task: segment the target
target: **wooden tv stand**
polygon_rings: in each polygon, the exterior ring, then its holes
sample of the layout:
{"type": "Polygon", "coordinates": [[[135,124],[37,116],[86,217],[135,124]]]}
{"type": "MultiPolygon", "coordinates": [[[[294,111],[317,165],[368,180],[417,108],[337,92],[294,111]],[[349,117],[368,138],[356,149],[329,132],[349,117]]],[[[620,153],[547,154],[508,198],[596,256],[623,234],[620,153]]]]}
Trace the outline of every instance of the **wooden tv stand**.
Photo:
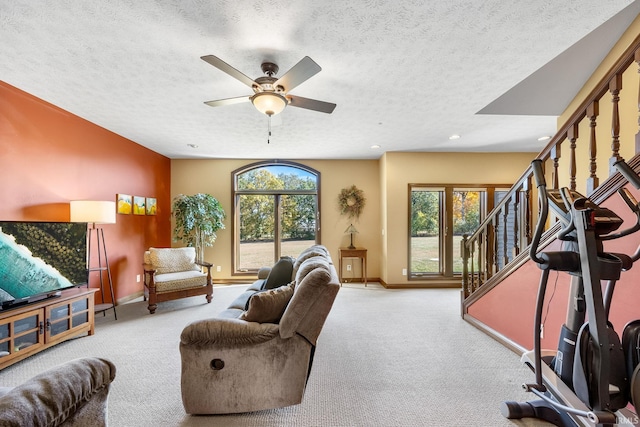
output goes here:
{"type": "Polygon", "coordinates": [[[94,294],[98,289],[82,287],[62,291],[60,296],[47,299],[0,312],[0,370],[54,345],[83,334],[93,335],[95,330],[94,315],[94,294]]]}

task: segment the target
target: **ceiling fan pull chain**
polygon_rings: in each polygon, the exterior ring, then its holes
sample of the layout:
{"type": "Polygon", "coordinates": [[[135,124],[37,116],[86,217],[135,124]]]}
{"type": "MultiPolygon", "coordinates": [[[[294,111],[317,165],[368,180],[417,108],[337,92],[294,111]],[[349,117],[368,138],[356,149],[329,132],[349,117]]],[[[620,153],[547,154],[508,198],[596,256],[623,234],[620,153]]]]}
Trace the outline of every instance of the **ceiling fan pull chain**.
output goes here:
{"type": "Polygon", "coordinates": [[[268,118],[268,138],[267,142],[268,144],[270,143],[271,129],[271,115],[269,115],[268,118]]]}

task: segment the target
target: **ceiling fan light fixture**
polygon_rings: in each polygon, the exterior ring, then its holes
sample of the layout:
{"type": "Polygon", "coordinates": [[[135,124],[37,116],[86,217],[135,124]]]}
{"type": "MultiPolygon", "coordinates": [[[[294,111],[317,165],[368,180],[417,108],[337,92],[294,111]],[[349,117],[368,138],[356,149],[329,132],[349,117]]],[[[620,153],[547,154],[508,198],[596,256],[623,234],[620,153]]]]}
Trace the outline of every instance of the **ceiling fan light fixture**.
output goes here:
{"type": "Polygon", "coordinates": [[[250,99],[256,109],[263,114],[270,116],[278,114],[283,111],[288,104],[288,100],[281,94],[273,92],[260,92],[253,95],[250,99]]]}

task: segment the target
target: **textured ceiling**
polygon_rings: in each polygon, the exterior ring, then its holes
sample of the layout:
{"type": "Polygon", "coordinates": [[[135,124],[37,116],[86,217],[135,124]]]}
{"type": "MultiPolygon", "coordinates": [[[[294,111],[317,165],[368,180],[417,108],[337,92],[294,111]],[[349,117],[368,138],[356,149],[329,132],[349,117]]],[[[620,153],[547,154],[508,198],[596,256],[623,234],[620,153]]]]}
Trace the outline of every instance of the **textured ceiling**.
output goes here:
{"type": "Polygon", "coordinates": [[[102,1],[62,0],[0,0],[0,79],[12,85],[171,158],[207,158],[354,159],[377,158],[385,151],[538,151],[543,145],[537,137],[555,132],[556,116],[561,112],[598,63],[640,11],[640,0],[540,0],[525,2],[462,0],[363,0],[350,2],[329,0],[138,0],[102,1]],[[248,87],[201,60],[200,56],[214,54],[253,79],[261,75],[260,65],[265,59],[280,65],[279,77],[306,55],[319,64],[323,70],[290,93],[338,104],[332,115],[290,107],[273,119],[271,139],[267,145],[268,120],[247,103],[214,108],[204,105],[205,101],[252,94],[248,87]],[[549,79],[561,79],[563,91],[549,79]],[[450,134],[461,134],[461,139],[449,140],[450,134]]]}

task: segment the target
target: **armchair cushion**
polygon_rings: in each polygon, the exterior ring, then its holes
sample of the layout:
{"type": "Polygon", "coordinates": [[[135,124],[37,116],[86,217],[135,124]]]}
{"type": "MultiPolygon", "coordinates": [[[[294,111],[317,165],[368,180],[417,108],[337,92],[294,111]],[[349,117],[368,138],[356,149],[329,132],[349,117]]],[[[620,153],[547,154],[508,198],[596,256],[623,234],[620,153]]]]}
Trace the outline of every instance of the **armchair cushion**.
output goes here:
{"type": "Polygon", "coordinates": [[[194,271],[199,271],[200,267],[195,262],[195,247],[182,247],[180,248],[149,248],[149,259],[158,274],[172,273],[191,270],[194,271]]]}
{"type": "Polygon", "coordinates": [[[239,318],[249,322],[268,323],[278,323],[294,293],[294,283],[268,290],[259,292],[252,295],[248,301],[248,309],[239,318]]]}
{"type": "Polygon", "coordinates": [[[202,286],[203,287],[207,285],[207,275],[200,271],[186,271],[162,274],[156,274],[154,280],[156,291],[158,293],[169,292],[184,289],[189,289],[202,286]]]}

